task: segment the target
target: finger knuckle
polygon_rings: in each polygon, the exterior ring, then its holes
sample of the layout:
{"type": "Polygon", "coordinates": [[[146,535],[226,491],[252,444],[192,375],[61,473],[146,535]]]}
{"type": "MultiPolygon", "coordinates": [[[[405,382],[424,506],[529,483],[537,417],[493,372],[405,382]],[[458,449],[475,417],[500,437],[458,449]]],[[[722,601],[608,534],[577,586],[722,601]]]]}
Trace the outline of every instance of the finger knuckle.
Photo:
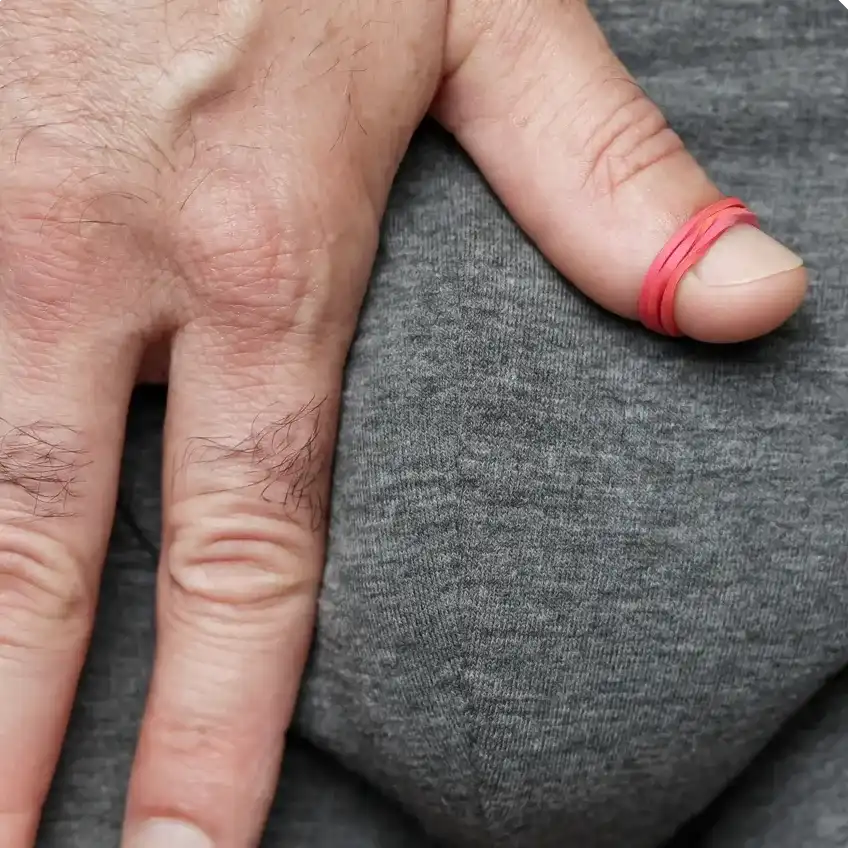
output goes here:
{"type": "Polygon", "coordinates": [[[139,201],[134,193],[91,183],[87,190],[71,186],[67,180],[25,181],[12,188],[0,186],[0,263],[5,317],[9,320],[38,328],[75,326],[79,319],[114,301],[122,292],[114,286],[115,279],[125,279],[137,259],[137,249],[128,239],[130,210],[139,201]]]}
{"type": "Polygon", "coordinates": [[[259,169],[216,165],[204,170],[194,169],[186,189],[178,192],[171,229],[171,248],[186,278],[191,297],[198,308],[236,326],[290,332],[294,330],[314,332],[353,320],[352,299],[338,296],[339,277],[366,278],[368,246],[376,246],[377,228],[367,215],[356,221],[334,210],[318,188],[307,189],[276,183],[259,169]]]}
{"type": "Polygon", "coordinates": [[[168,573],[172,584],[183,598],[203,605],[208,615],[212,609],[225,616],[233,610],[240,616],[250,612],[274,612],[296,599],[311,599],[316,595],[319,575],[313,551],[315,540],[294,522],[283,520],[253,501],[239,503],[232,495],[211,493],[193,498],[174,506],[170,522],[171,543],[168,550],[168,573]]]}
{"type": "Polygon", "coordinates": [[[584,167],[583,186],[596,197],[610,198],[641,175],[682,152],[685,148],[680,138],[669,126],[660,110],[635,83],[627,79],[614,77],[586,88],[581,111],[587,120],[578,122],[585,126],[582,148],[584,167]]]}
{"type": "Polygon", "coordinates": [[[0,650],[28,648],[45,649],[65,647],[70,634],[81,634],[87,630],[94,603],[91,590],[78,563],[63,546],[37,532],[30,530],[19,530],[6,526],[0,538],[0,650]]]}
{"type": "Polygon", "coordinates": [[[80,258],[67,240],[43,239],[37,228],[28,227],[20,217],[14,230],[4,226],[0,232],[0,260],[3,266],[3,293],[7,317],[23,317],[29,321],[35,321],[42,325],[66,318],[73,291],[79,278],[76,272],[80,258]]]}

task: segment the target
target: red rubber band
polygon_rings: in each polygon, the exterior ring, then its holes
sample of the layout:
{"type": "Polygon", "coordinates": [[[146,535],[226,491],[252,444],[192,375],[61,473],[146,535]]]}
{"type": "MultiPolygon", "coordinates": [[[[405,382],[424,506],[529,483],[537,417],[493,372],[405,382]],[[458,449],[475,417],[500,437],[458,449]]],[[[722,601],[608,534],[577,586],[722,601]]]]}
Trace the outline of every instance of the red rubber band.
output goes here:
{"type": "Polygon", "coordinates": [[[726,198],[711,205],[697,214],[675,234],[656,258],[647,272],[639,298],[638,311],[640,321],[649,329],[662,334],[678,337],[682,335],[674,319],[674,302],[678,285],[687,272],[703,257],[721,235],[739,223],[758,226],[757,216],[737,198],[726,198]]]}

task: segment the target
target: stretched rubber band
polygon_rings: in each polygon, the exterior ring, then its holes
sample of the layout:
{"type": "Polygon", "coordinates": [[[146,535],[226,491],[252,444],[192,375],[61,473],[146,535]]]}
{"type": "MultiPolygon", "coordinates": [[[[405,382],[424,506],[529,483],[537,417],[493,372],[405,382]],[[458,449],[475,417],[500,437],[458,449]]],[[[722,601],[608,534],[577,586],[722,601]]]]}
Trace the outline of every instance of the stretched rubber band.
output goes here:
{"type": "Polygon", "coordinates": [[[687,272],[704,256],[720,236],[739,223],[758,226],[757,216],[737,198],[727,198],[713,204],[699,212],[674,235],[653,262],[645,277],[639,299],[638,308],[639,319],[647,328],[655,332],[671,336],[682,336],[674,319],[674,303],[678,285],[687,272]]]}

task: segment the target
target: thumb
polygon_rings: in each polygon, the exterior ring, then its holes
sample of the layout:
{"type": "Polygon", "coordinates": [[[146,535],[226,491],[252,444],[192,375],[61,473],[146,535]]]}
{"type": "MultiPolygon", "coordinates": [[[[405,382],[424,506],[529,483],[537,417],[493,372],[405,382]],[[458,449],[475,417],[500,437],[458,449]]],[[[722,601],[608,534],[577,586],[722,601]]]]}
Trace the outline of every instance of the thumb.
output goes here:
{"type": "MultiPolygon", "coordinates": [[[[583,0],[531,0],[479,3],[462,0],[449,24],[446,58],[446,80],[435,105],[435,114],[475,159],[514,216],[556,266],[594,301],[624,317],[637,318],[640,293],[647,270],[683,224],[723,197],[613,53],[583,0]]],[[[673,307],[675,323],[683,334],[709,342],[735,342],[757,337],[778,327],[799,307],[806,289],[806,275],[800,257],[752,225],[741,223],[726,231],[680,281],[673,307]]]]}

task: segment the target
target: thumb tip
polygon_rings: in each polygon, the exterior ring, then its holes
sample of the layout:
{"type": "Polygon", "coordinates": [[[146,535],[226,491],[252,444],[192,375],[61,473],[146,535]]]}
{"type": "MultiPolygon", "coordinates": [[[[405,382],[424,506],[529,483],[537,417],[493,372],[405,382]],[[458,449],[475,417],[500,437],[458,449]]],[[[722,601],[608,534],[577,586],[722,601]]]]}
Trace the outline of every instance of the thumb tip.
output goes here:
{"type": "Polygon", "coordinates": [[[729,343],[746,341],[765,335],[780,326],[798,310],[806,293],[808,281],[802,259],[786,247],[753,226],[740,225],[725,233],[707,254],[681,281],[675,301],[675,319],[681,332],[685,335],[704,342],[729,343]]]}

